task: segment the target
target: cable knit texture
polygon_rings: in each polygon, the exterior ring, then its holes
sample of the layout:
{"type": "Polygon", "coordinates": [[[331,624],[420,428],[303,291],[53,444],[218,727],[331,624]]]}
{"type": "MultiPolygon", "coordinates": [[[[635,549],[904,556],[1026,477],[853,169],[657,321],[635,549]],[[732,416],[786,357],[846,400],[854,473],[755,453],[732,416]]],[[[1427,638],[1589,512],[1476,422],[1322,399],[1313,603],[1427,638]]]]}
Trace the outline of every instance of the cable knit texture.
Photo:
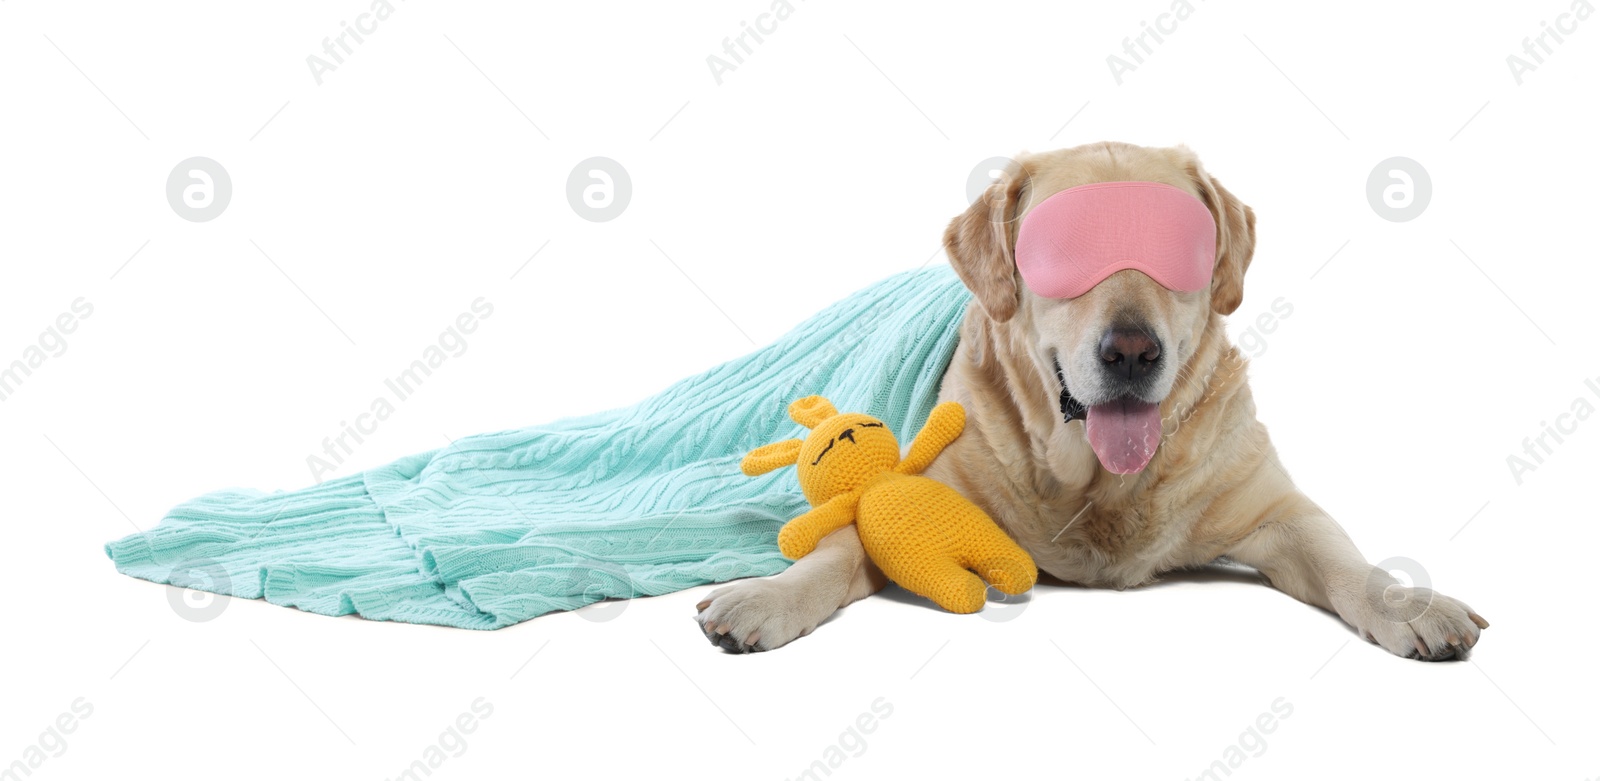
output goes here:
{"type": "Polygon", "coordinates": [[[1005,594],[1022,594],[1034,585],[1038,572],[1033,560],[980,509],[944,483],[919,475],[965,428],[965,411],[959,403],[947,402],[935,407],[902,461],[898,442],[884,421],[866,413],[839,413],[825,397],[812,395],[791,403],[789,416],[812,431],[804,438],[781,441],[750,451],[740,466],[747,475],[758,476],[796,463],[799,484],[813,508],[783,526],[778,537],[780,552],[794,560],[812,552],[823,537],[854,521],[865,551],[890,580],[954,613],[972,613],[983,609],[987,582],[1005,594]]]}
{"type": "Polygon", "coordinates": [[[784,402],[806,393],[825,393],[897,426],[919,426],[932,408],[970,296],[948,266],[898,274],[837,302],[766,348],[684,380],[634,406],[527,428],[470,437],[366,472],[290,492],[218,491],[178,505],[156,527],[105,546],[118,571],[139,578],[290,606],[317,613],[481,629],[499,628],[551,611],[572,609],[604,599],[663,594],[706,583],[774,574],[789,566],[776,544],[779,527],[808,507],[792,470],[754,481],[740,474],[740,457],[752,447],[794,433],[796,427],[782,416],[784,402]]]}

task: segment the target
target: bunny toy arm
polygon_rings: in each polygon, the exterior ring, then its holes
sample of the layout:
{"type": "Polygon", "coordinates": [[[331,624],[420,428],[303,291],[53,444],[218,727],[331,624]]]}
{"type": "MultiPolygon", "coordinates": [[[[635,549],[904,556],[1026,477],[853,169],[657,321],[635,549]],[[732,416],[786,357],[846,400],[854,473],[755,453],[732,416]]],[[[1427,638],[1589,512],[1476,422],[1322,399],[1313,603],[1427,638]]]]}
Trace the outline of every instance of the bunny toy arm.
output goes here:
{"type": "Polygon", "coordinates": [[[783,526],[778,536],[780,552],[787,558],[797,560],[813,551],[819,542],[830,533],[854,522],[861,492],[853,491],[835,497],[793,519],[783,526]]]}
{"type": "Polygon", "coordinates": [[[918,474],[928,467],[939,453],[962,433],[965,423],[965,409],[957,402],[943,402],[934,408],[924,426],[914,439],[905,458],[893,469],[902,474],[918,474]]]}

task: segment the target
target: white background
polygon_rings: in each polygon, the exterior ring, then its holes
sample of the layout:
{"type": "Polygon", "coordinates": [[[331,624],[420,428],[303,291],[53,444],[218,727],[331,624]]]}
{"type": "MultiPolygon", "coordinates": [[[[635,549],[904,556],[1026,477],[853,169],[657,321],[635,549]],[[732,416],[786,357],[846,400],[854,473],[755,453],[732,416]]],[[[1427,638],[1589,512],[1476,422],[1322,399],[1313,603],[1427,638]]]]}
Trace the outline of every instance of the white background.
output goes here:
{"type": "Polygon", "coordinates": [[[366,2],[99,4],[91,9],[15,0],[0,5],[0,364],[15,360],[79,296],[94,312],[0,407],[6,599],[0,764],[17,760],[79,696],[94,710],[31,777],[394,778],[481,696],[495,710],[433,777],[797,776],[881,696],[894,710],[833,775],[844,778],[995,776],[1189,778],[1199,774],[1281,697],[1294,709],[1234,777],[1586,777],[1600,774],[1595,715],[1594,500],[1600,421],[1586,421],[1518,484],[1505,461],[1581,396],[1600,369],[1596,355],[1593,122],[1600,21],[1585,20],[1518,86],[1505,61],[1567,3],[1283,5],[1205,0],[1118,86],[1105,61],[1168,3],[855,7],[806,1],[717,86],[705,61],[769,3],[465,5],[406,0],[319,87],[305,64],[366,2]],[[1234,333],[1281,296],[1292,306],[1251,366],[1258,407],[1292,473],[1375,560],[1402,555],[1493,622],[1469,663],[1429,665],[1390,657],[1327,616],[1240,575],[1189,576],[1124,594],[1043,585],[1009,622],[945,614],[901,593],[867,599],[787,649],[739,658],[714,650],[690,619],[708,588],[537,619],[493,633],[334,619],[237,599],[209,623],[185,622],[162,587],[117,575],[100,549],[195,494],[220,487],[295,488],[312,482],[305,462],[480,295],[495,313],[336,473],[347,474],[463,436],[622,405],[775,338],[830,301],[894,272],[936,262],[943,224],[966,206],[965,179],[983,159],[1103,140],[1188,145],[1258,216],[1259,244],[1234,333]],[[218,219],[194,224],[176,217],[163,189],[177,161],[199,155],[225,165],[235,192],[218,219]],[[634,199],[613,222],[580,220],[564,195],[573,165],[598,154],[627,166],[634,199]],[[1380,220],[1364,195],[1373,165],[1401,154],[1431,172],[1432,203],[1410,223],[1380,220]]]}

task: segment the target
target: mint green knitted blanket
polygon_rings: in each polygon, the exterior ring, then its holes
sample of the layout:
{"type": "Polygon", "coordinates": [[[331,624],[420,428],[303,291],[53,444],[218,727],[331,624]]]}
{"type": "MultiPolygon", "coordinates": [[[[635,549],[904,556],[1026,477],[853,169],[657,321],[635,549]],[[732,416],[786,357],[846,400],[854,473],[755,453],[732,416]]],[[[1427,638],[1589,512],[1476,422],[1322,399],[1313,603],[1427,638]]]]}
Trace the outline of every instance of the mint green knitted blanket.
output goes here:
{"type": "Polygon", "coordinates": [[[920,428],[934,404],[970,295],[947,266],[893,275],[826,308],[766,348],[686,379],[631,407],[509,431],[475,436],[365,472],[287,493],[224,489],[174,507],[156,527],[105,545],[118,571],[134,577],[284,605],[316,613],[490,630],[605,599],[665,594],[697,585],[778,573],[789,566],[775,544],[780,526],[809,507],[790,468],[754,478],[742,475],[738,463],[749,449],[805,433],[785,415],[788,403],[807,394],[824,394],[841,409],[867,412],[907,436],[920,428]]]}

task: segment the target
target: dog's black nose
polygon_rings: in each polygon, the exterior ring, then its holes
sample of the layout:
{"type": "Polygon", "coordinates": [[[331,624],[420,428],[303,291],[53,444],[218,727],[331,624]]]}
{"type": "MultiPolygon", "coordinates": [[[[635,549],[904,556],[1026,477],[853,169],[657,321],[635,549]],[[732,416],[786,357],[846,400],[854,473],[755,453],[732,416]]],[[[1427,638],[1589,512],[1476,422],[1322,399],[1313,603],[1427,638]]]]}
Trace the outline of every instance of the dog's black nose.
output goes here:
{"type": "Polygon", "coordinates": [[[1116,378],[1133,381],[1147,377],[1162,358],[1160,343],[1141,328],[1113,327],[1104,333],[1099,345],[1099,354],[1104,370],[1116,378]]]}

